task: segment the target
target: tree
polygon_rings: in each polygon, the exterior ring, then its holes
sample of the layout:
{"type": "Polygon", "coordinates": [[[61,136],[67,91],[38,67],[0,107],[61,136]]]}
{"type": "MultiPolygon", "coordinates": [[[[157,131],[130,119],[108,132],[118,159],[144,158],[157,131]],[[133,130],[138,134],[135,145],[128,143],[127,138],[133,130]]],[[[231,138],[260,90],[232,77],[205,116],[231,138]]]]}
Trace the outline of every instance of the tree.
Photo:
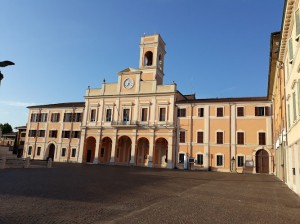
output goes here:
{"type": "Polygon", "coordinates": [[[13,130],[10,124],[7,123],[3,124],[0,123],[0,128],[2,132],[2,134],[4,134],[11,133],[13,130]]]}

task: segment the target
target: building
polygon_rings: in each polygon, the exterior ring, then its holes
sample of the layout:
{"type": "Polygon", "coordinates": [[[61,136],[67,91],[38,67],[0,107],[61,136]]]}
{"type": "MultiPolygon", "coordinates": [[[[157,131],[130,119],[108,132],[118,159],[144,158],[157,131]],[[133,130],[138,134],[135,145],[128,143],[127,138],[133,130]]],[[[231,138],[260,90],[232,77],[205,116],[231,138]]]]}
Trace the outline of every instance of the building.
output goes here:
{"type": "MultiPolygon", "coordinates": [[[[287,145],[282,154],[283,160],[285,159],[284,180],[291,189],[300,195],[300,168],[299,164],[300,158],[300,151],[299,147],[300,141],[300,76],[300,68],[299,66],[300,62],[299,47],[300,27],[300,21],[299,0],[286,0],[285,3],[283,14],[280,39],[279,43],[277,63],[275,74],[275,79],[281,79],[274,84],[274,88],[285,88],[284,95],[282,95],[282,89],[280,92],[281,99],[274,94],[275,97],[273,101],[275,105],[281,104],[281,109],[283,114],[281,118],[279,118],[280,122],[275,124],[280,138],[275,139],[275,147],[283,143],[283,148],[287,145]],[[286,135],[285,132],[285,127],[286,129],[286,135]]],[[[277,110],[279,115],[281,110],[277,110]]]]}
{"type": "Polygon", "coordinates": [[[164,84],[164,70],[165,44],[160,35],[142,36],[140,46],[139,69],[127,68],[118,73],[118,83],[106,83],[104,79],[100,88],[87,88],[85,96],[85,102],[30,106],[25,144],[24,157],[29,156],[34,159],[44,159],[51,158],[55,161],[64,162],[94,163],[154,167],[164,168],[199,169],[230,172],[231,171],[258,173],[274,173],[274,154],[272,144],[272,132],[271,101],[264,97],[209,99],[196,99],[194,95],[185,95],[179,92],[175,83],[164,84]]]}
{"type": "Polygon", "coordinates": [[[18,157],[21,157],[23,154],[23,150],[25,141],[26,133],[26,126],[18,126],[20,127],[16,127],[14,128],[18,130],[17,135],[16,141],[14,149],[14,154],[17,154],[18,157]]]}

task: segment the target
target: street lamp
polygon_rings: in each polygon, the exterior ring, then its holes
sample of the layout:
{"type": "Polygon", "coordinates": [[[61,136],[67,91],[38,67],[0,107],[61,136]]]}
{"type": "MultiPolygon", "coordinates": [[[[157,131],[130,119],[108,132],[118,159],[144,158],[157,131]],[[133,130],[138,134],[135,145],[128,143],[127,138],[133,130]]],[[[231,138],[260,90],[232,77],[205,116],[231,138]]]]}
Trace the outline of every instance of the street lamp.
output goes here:
{"type": "MultiPolygon", "coordinates": [[[[6,61],[8,60],[0,62],[0,67],[5,67],[10,65],[14,65],[16,64],[10,61],[6,61]]],[[[1,81],[4,77],[4,76],[1,72],[0,70],[0,83],[1,85],[1,81]]]]}

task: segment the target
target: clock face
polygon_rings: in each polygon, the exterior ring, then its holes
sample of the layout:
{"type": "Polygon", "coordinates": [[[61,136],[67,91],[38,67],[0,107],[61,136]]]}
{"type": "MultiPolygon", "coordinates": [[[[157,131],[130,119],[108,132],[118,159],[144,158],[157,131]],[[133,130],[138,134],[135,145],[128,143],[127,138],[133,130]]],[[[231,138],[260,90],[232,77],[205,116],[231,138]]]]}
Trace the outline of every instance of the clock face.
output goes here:
{"type": "Polygon", "coordinates": [[[132,88],[134,84],[134,80],[130,78],[127,78],[124,82],[124,87],[127,89],[131,89],[132,88]]]}

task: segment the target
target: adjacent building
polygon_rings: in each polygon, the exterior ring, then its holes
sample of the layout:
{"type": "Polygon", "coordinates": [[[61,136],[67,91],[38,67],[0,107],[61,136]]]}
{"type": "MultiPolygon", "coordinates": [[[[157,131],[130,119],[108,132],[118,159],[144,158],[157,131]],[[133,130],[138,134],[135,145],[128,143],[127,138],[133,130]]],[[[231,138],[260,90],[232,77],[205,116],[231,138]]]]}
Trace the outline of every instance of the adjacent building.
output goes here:
{"type": "Polygon", "coordinates": [[[140,46],[139,69],[127,68],[117,73],[117,83],[108,83],[104,80],[100,88],[90,88],[86,90],[84,102],[30,106],[27,127],[27,132],[23,156],[35,159],[46,159],[51,158],[55,161],[62,162],[94,163],[154,167],[165,168],[198,169],[228,172],[233,171],[244,173],[274,173],[274,153],[272,143],[272,128],[271,101],[266,97],[196,99],[194,95],[185,95],[178,91],[175,83],[164,84],[164,71],[165,43],[159,34],[141,37],[140,46]]]}

